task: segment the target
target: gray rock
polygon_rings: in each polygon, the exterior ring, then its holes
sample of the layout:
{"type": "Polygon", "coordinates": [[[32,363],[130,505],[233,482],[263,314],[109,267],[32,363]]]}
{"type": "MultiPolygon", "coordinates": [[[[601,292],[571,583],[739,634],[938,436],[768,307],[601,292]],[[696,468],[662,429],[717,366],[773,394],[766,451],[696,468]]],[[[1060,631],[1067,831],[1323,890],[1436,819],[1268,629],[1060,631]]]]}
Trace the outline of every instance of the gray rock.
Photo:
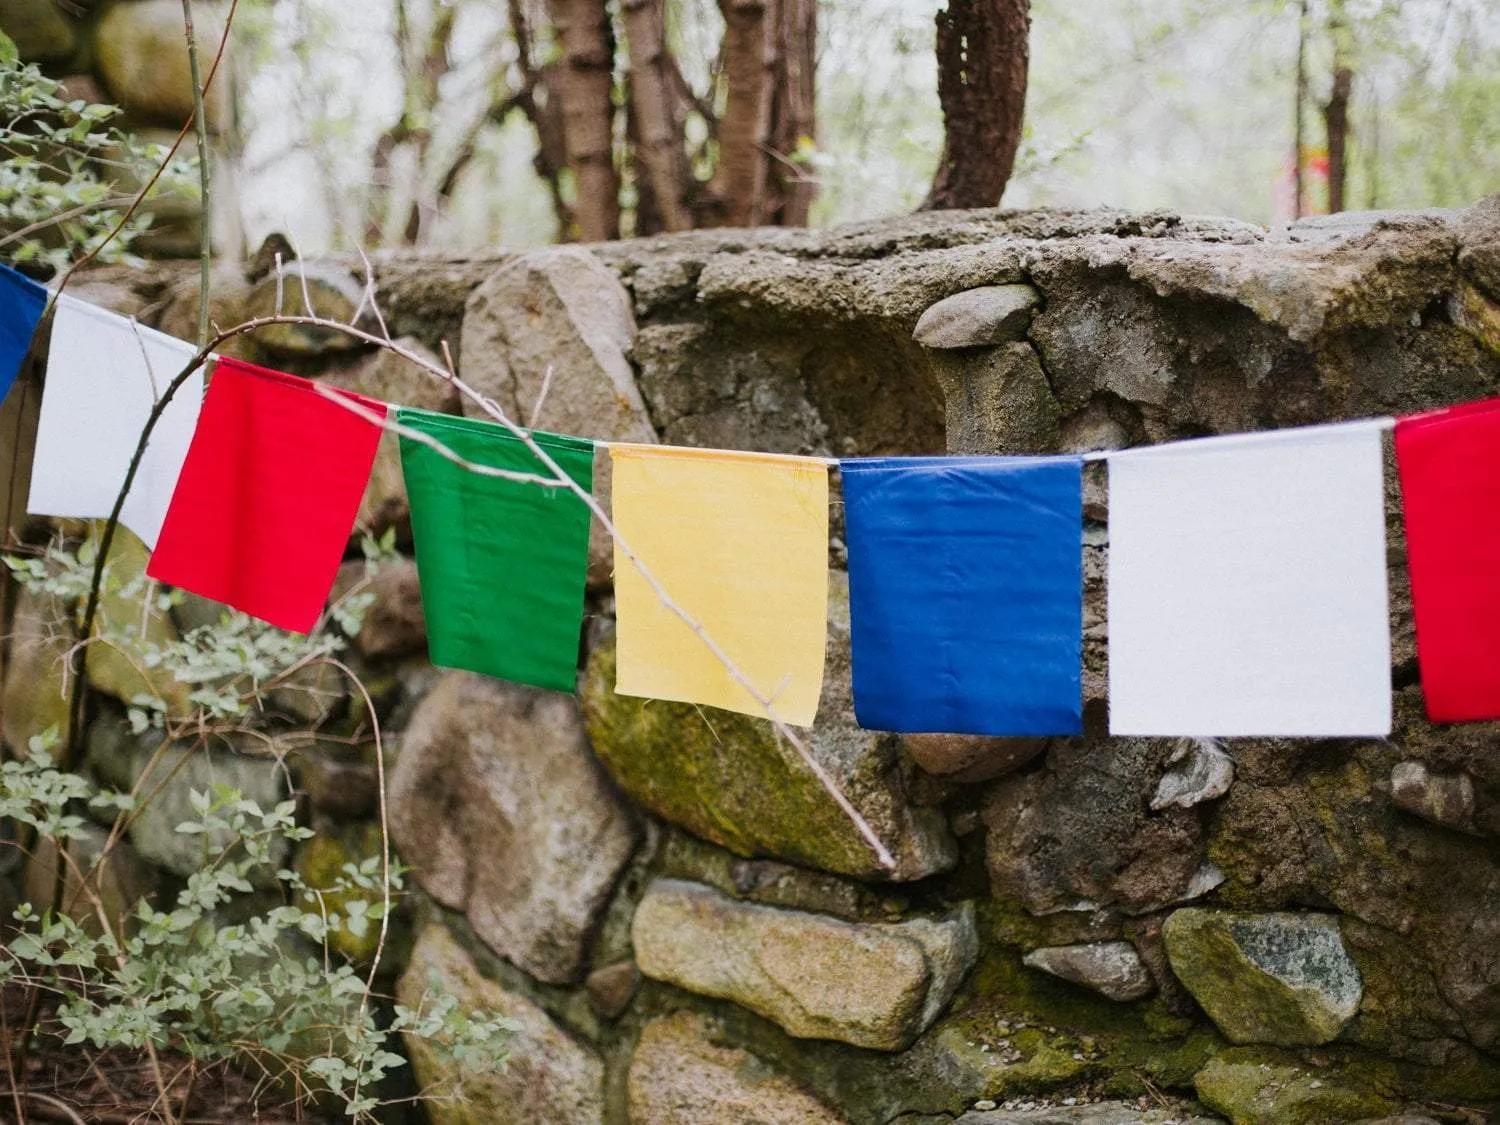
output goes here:
{"type": "Polygon", "coordinates": [[[896,736],[860,729],[853,713],[847,577],[836,570],[830,574],[828,643],[823,692],[815,725],[803,735],[808,748],[894,856],[896,870],[886,873],[858,830],[796,754],[765,720],[690,705],[623,697],[614,692],[615,649],[609,634],[593,648],[580,689],[593,748],[627,795],[661,817],[743,856],[770,856],[812,868],[862,878],[918,879],[948,868],[955,862],[956,847],[940,811],[915,806],[896,768],[896,736]]]}
{"type": "Polygon", "coordinates": [[[1234,779],[1234,761],[1211,739],[1189,739],[1181,742],[1168,761],[1169,768],[1162,777],[1150,806],[1155,811],[1173,806],[1185,808],[1220,797],[1227,792],[1234,779]]]}
{"type": "MultiPolygon", "coordinates": [[[[96,69],[115,101],[139,120],[169,126],[179,126],[194,113],[193,87],[183,32],[183,12],[180,0],[114,0],[102,11],[93,38],[97,50],[96,69]]],[[[192,6],[196,36],[201,49],[211,56],[224,32],[224,4],[195,2],[192,6]]],[[[209,131],[219,133],[228,125],[230,84],[227,73],[221,73],[209,89],[205,107],[209,131]]]]}
{"type": "Polygon", "coordinates": [[[419,884],[443,905],[466,913],[477,935],[502,956],[539,980],[557,983],[577,980],[584,966],[587,940],[636,842],[636,828],[630,812],[618,801],[589,751],[576,701],[569,696],[506,683],[466,672],[448,672],[413,713],[390,783],[391,836],[419,884]]]}
{"type": "Polygon", "coordinates": [[[439,923],[423,929],[396,989],[398,1002],[414,1010],[448,997],[456,998],[462,1010],[483,1017],[498,1016],[512,1022],[515,1029],[505,1042],[505,1065],[491,1068],[460,1068],[451,1057],[426,1039],[410,1036],[405,1041],[417,1083],[429,1100],[423,1105],[433,1125],[533,1125],[544,1122],[560,1125],[598,1125],[604,1115],[604,1068],[599,1056],[566,1033],[532,1000],[484,977],[472,960],[439,923]]]}
{"type": "Polygon", "coordinates": [[[1409,760],[1397,763],[1392,769],[1390,779],[1392,800],[1401,808],[1434,823],[1466,832],[1474,830],[1475,790],[1472,778],[1466,773],[1434,774],[1420,761],[1409,760]]]}
{"type": "Polygon", "coordinates": [[[1328,915],[1288,913],[1244,914],[1186,908],[1170,915],[1162,930],[1172,970],[1229,1039],[1237,1043],[1263,1043],[1283,1046],[1318,1045],[1335,1039],[1358,1011],[1363,992],[1361,977],[1344,944],[1337,919],[1328,915]]]}
{"type": "Polygon", "coordinates": [[[844,1125],[845,1118],[746,1051],[715,1043],[711,1025],[700,1015],[684,1011],[654,1020],[643,1029],[628,1074],[628,1120],[631,1125],[702,1125],[708,1121],[733,1122],[737,1125],[844,1125]]]}
{"type": "Polygon", "coordinates": [[[1024,964],[1094,990],[1112,1000],[1127,1002],[1145,998],[1154,991],[1153,981],[1135,947],[1127,941],[1112,941],[1034,949],[1023,957],[1024,964]]]}
{"type": "Polygon", "coordinates": [[[392,660],[424,653],[427,648],[427,636],[418,570],[414,560],[403,556],[381,563],[372,575],[366,576],[364,563],[347,563],[341,570],[335,593],[356,588],[374,596],[354,641],[354,647],[361,656],[374,661],[392,660]]]}
{"type": "MultiPolygon", "coordinates": [[[[526,252],[508,260],[471,294],[466,305],[462,333],[462,372],[465,382],[495,401],[513,421],[546,430],[604,440],[653,443],[658,440],[628,357],[637,334],[629,297],[614,272],[589,251],[578,247],[553,247],[526,252]]],[[[590,580],[592,585],[607,585],[612,565],[612,543],[595,520],[590,543],[590,580]]],[[[610,458],[606,455],[595,459],[595,493],[607,508],[610,491],[610,458]]],[[[474,403],[463,401],[464,413],[483,417],[474,403]]]]}
{"type": "Polygon", "coordinates": [[[952,349],[994,345],[1022,340],[1030,323],[1032,311],[1040,302],[1040,293],[1027,283],[981,287],[954,294],[929,307],[918,320],[912,336],[917,342],[929,348],[952,349]]]}
{"type": "Polygon", "coordinates": [[[1046,748],[1048,740],[1044,738],[1009,738],[951,734],[907,734],[902,737],[902,744],[916,763],[926,772],[947,777],[962,784],[989,780],[1014,771],[1041,754],[1046,748]]]}
{"type": "Polygon", "coordinates": [[[1057,445],[1061,410],[1035,350],[1027,343],[1012,343],[989,349],[933,353],[933,369],[945,399],[947,444],[950,453],[993,453],[1024,454],[1048,452],[1057,445]]]}
{"type": "Polygon", "coordinates": [[[706,996],[731,1000],[772,1020],[796,1037],[837,1040],[876,1050],[902,1050],[937,1017],[972,964],[978,948],[972,912],[966,909],[942,921],[921,919],[889,924],[851,923],[829,917],[739,902],[703,885],[660,879],[651,886],[637,910],[631,933],[641,973],[706,996]]]}
{"type": "MultiPolygon", "coordinates": [[[[201,819],[190,803],[193,791],[212,793],[216,786],[226,786],[267,810],[286,798],[288,792],[286,769],[272,757],[239,753],[221,738],[213,738],[194,748],[181,745],[169,746],[147,773],[153,751],[144,746],[138,747],[132,771],[133,784],[142,786],[142,792],[154,793],[130,820],[129,836],[137,851],[147,860],[185,878],[204,866],[206,847],[220,846],[227,841],[227,832],[207,836],[178,833],[177,826],[185,822],[201,819]]],[[[272,843],[270,864],[256,871],[254,881],[269,883],[289,852],[286,840],[272,843]]]]}
{"type": "Polygon", "coordinates": [[[1044,915],[1063,910],[1110,908],[1141,915],[1164,908],[1188,895],[1205,861],[1202,828],[1193,812],[1173,807],[1155,813],[1149,806],[1168,750],[1161,742],[1111,738],[1107,748],[1096,737],[1054,740],[1047,754],[1046,769],[1004,777],[988,795],[983,808],[990,878],[997,893],[1016,897],[1031,914],[1044,915]]]}

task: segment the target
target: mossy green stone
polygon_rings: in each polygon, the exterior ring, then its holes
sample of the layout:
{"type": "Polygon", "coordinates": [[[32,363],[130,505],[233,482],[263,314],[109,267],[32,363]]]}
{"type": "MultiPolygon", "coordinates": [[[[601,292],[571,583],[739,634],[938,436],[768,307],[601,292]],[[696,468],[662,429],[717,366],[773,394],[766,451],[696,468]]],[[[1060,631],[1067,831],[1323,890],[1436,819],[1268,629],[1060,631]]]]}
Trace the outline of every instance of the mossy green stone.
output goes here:
{"type": "MultiPolygon", "coordinates": [[[[368,822],[357,827],[337,834],[325,832],[312,836],[301,846],[296,863],[297,871],[310,889],[323,892],[320,903],[303,903],[304,911],[346,916],[346,905],[355,900],[363,901],[371,911],[383,901],[379,889],[374,887],[348,890],[330,890],[339,879],[346,864],[358,866],[365,860],[381,853],[379,824],[368,822]]],[[[373,957],[379,942],[380,929],[378,920],[371,919],[360,934],[342,925],[329,934],[328,944],[336,952],[356,963],[365,964],[373,957]]]]}
{"type": "Polygon", "coordinates": [[[1288,1046],[1324,1044],[1336,1038],[1356,1011],[1363,991],[1358,971],[1344,947],[1336,920],[1328,916],[1287,913],[1248,915],[1189,908],[1172,914],[1162,928],[1173,971],[1228,1038],[1237,1043],[1261,1043],[1288,1046]]]}
{"type": "Polygon", "coordinates": [[[824,715],[843,709],[829,704],[838,671],[827,676],[820,722],[804,736],[808,746],[891,851],[897,864],[893,872],[884,872],[869,845],[790,745],[783,743],[769,722],[715,709],[618,695],[614,692],[616,655],[612,640],[595,646],[579,690],[593,749],[628,796],[657,815],[741,856],[769,856],[826,871],[862,878],[916,879],[947,868],[953,861],[953,846],[940,811],[910,806],[895,772],[895,742],[837,719],[825,723],[824,715]]]}
{"type": "Polygon", "coordinates": [[[1207,1107],[1228,1117],[1232,1125],[1322,1125],[1383,1117],[1397,1108],[1394,1103],[1362,1080],[1337,1074],[1247,1059],[1242,1061],[1215,1057],[1193,1079],[1198,1096],[1207,1107]]]}

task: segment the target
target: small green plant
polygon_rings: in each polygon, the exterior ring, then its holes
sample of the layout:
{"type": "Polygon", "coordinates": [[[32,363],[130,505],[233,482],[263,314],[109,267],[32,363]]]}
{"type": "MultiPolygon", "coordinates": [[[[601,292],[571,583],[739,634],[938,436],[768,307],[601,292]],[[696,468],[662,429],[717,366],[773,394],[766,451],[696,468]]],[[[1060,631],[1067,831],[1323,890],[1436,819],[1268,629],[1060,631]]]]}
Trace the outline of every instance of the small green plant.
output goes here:
{"type": "MultiPolygon", "coordinates": [[[[71,866],[63,910],[40,912],[24,904],[13,915],[18,930],[0,950],[0,984],[21,983],[51,996],[67,1044],[174,1051],[204,1065],[226,1062],[252,1066],[268,1083],[340,1099],[349,1117],[366,1120],[380,1102],[373,1092],[384,1077],[407,1061],[386,1046],[391,1032],[428,1039],[466,1068],[498,1066],[511,1025],[497,1017],[460,1011],[451,997],[417,1010],[396,1006],[389,1029],[377,1026],[368,979],[327,954],[327,942],[340,929],[358,935],[381,918],[385,906],[360,895],[379,880],[379,859],[348,865],[331,887],[314,890],[295,872],[273,862],[283,841],[301,841],[312,833],[296,823],[292,800],[265,810],[225,786],[192,794],[193,818],[177,826],[177,831],[204,839],[204,862],[164,909],[143,898],[124,914],[112,919],[88,872],[76,868],[68,845],[87,823],[78,806],[130,811],[133,797],[96,789],[86,778],[57,769],[51,758],[53,736],[34,739],[28,757],[0,764],[0,816],[27,826],[71,866]],[[283,892],[281,904],[247,911],[236,906],[250,901],[268,868],[283,892]]],[[[391,871],[392,887],[400,888],[400,872],[391,871]]]]}
{"type": "MultiPolygon", "coordinates": [[[[48,272],[65,269],[82,254],[91,253],[101,262],[137,261],[129,252],[131,243],[148,229],[152,217],[142,210],[123,223],[125,211],[150,172],[166,160],[167,147],[143,143],[110,125],[120,114],[119,108],[66,98],[60,83],[44,75],[36,65],[20,63],[13,43],[0,34],[0,257],[12,265],[39,267],[48,272]]],[[[189,195],[197,192],[191,160],[172,159],[154,190],[189,195]]]]}

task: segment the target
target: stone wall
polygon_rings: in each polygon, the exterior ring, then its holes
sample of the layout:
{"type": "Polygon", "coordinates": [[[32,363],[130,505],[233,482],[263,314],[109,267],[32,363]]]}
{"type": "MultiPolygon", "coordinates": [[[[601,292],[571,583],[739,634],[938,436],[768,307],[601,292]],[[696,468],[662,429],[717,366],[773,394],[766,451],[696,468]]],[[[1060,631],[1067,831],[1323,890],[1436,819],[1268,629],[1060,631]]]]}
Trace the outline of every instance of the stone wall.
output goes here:
{"type": "MultiPolygon", "coordinates": [[[[6,0],[0,7],[0,30],[15,43],[23,61],[39,64],[47,74],[62,80],[66,99],[118,105],[125,113],[114,125],[146,142],[171,146],[194,111],[189,58],[185,44],[182,0],[6,0]]],[[[233,207],[234,169],[228,154],[233,112],[232,71],[227,55],[205,101],[206,121],[214,149],[215,246],[238,250],[239,233],[233,207]]],[[[132,251],[155,258],[196,257],[201,247],[202,214],[197,192],[160,191],[141,210],[152,217],[152,227],[133,244],[132,251]]],[[[224,31],[224,3],[194,0],[192,9],[203,74],[211,67],[224,31]]],[[[143,186],[144,177],[128,171],[100,169],[104,179],[116,174],[121,192],[131,196],[143,186]]],[[[191,133],[179,151],[185,158],[196,151],[191,133]]]]}
{"type": "MultiPolygon", "coordinates": [[[[1177,742],[1106,737],[1104,465],[1091,466],[1086,497],[1086,735],[1070,739],[904,738],[857,729],[849,692],[847,597],[836,513],[828,680],[811,747],[896,854],[888,879],[845,819],[762,721],[615,695],[608,554],[597,544],[578,701],[428,665],[413,566],[389,567],[353,656],[387,720],[393,835],[419,889],[404,906],[403,998],[436,986],[511,1016],[520,1028],[509,1068],[430,1108],[434,1122],[1113,1123],[1132,1121],[1337,1122],[1409,1113],[1477,1122],[1500,1104],[1500,726],[1431,727],[1423,718],[1396,496],[1389,507],[1397,728],[1389,740],[1177,742]]],[[[538,426],[600,437],[826,454],[1076,451],[1410,410],[1500,393],[1500,196],[1465,212],[1339,216],[1277,231],[1168,214],[975,212],[912,217],[833,230],[721,232],[511,255],[377,260],[381,307],[394,333],[435,352],[449,340],[464,379],[538,426]],[[549,365],[554,376],[538,417],[531,412],[549,365]]],[[[318,835],[298,861],[310,867],[369,849],[374,759],[331,742],[300,754],[293,774],[318,835]]],[[[253,358],[397,400],[456,412],[468,406],[345,337],[287,329],[242,347],[253,358]]],[[[90,274],[84,294],[182,332],[195,315],[190,277],[160,265],[90,274]]],[[[46,710],[45,661],[25,646],[26,606],[13,629],[4,728],[11,746],[46,710]]],[[[126,736],[107,697],[94,705],[91,763],[105,777],[150,752],[126,736]]],[[[353,262],[310,264],[307,291],[319,312],[350,315],[359,304],[353,262]]],[[[399,473],[385,450],[364,519],[410,545],[399,473]]],[[[220,277],[216,319],[274,307],[277,281],[253,272],[220,277]]],[[[143,827],[131,840],[142,870],[175,862],[143,827]]],[[[414,1070],[429,1089],[449,1089],[444,1062],[419,1052],[414,1070]]],[[[343,710],[327,700],[307,720],[335,730],[343,710]]],[[[227,749],[209,767],[256,771],[227,749]]]]}

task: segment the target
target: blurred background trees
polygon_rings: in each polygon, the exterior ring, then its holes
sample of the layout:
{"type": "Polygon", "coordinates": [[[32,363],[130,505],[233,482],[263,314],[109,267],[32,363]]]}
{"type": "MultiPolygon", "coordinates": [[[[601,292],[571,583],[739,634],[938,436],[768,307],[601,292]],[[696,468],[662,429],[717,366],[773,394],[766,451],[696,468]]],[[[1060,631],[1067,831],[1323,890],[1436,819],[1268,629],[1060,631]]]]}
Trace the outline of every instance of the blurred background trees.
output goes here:
{"type": "MultiPolygon", "coordinates": [[[[249,251],[275,230],[307,254],[330,248],[517,246],[743,224],[824,225],[931,206],[1019,206],[1166,208],[1267,222],[1340,208],[1456,206],[1500,187],[1500,26],[1493,0],[992,0],[360,0],[240,0],[235,22],[232,113],[226,115],[223,185],[235,184],[237,218],[216,235],[226,250],[249,251]]],[[[102,36],[131,12],[159,8],[164,29],[181,5],[157,0],[67,0],[102,36]]],[[[59,7],[58,0],[9,0],[0,27],[17,11],[59,7]]],[[[62,51],[42,64],[60,79],[79,64],[62,51]]],[[[122,92],[106,87],[103,97],[132,108],[122,92]]]]}

